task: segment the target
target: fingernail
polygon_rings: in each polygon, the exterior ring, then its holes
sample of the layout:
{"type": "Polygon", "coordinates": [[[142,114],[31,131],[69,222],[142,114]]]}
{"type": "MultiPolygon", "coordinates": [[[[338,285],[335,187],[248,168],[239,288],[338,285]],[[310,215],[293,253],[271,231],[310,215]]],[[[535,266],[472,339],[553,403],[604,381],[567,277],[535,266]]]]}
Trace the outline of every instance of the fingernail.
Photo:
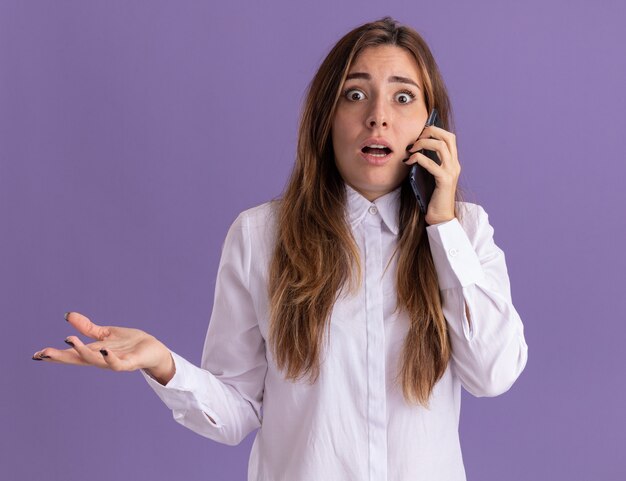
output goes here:
{"type": "Polygon", "coordinates": [[[409,151],[414,144],[410,144],[406,147],[406,151],[409,151]]]}
{"type": "Polygon", "coordinates": [[[65,338],[64,342],[69,345],[73,347],[75,347],[74,343],[66,339],[65,338]]]}
{"type": "Polygon", "coordinates": [[[101,349],[100,351],[102,355],[106,357],[107,355],[108,357],[108,353],[106,349],[101,349]]]}
{"type": "Polygon", "coordinates": [[[70,312],[66,312],[64,316],[65,320],[69,322],[68,320],[68,316],[71,311],[70,312]]]}
{"type": "Polygon", "coordinates": [[[41,361],[44,360],[38,357],[32,356],[32,360],[39,361],[41,361]]]}

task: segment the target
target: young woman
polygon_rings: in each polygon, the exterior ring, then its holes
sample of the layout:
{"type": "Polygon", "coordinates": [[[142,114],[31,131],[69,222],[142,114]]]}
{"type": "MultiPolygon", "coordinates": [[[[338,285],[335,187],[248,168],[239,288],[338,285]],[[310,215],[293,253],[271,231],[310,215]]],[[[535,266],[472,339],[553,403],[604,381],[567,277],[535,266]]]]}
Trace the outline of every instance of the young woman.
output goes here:
{"type": "Polygon", "coordinates": [[[69,350],[46,348],[36,353],[32,359],[140,372],[181,424],[214,441],[234,445],[258,428],[250,458],[249,481],[386,480],[464,481],[465,476],[458,434],[461,386],[476,396],[495,396],[508,390],[523,370],[528,356],[521,319],[512,304],[504,253],[494,244],[492,227],[482,206],[460,201],[457,185],[460,169],[455,136],[450,130],[450,108],[445,86],[428,46],[417,33],[387,17],[349,31],[331,50],[311,82],[301,121],[295,167],[283,197],[240,213],[226,236],[217,277],[214,304],[200,367],[193,365],[147,333],[136,329],[96,325],[76,311],[65,316],[73,328],[97,341],[84,345],[77,336],[68,336],[69,350]],[[436,186],[426,214],[422,215],[406,178],[410,164],[418,163],[434,176],[436,186]],[[432,108],[438,109],[443,127],[423,127],[432,108]],[[434,151],[441,161],[440,165],[419,152],[422,148],[434,151]]]}

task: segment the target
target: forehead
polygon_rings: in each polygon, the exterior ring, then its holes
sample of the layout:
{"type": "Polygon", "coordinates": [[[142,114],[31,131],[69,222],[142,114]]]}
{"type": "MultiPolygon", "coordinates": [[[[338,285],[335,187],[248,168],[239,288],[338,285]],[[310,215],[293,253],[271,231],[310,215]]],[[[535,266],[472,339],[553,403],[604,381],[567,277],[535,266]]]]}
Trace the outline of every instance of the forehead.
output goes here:
{"type": "Polygon", "coordinates": [[[361,51],[352,63],[348,73],[359,72],[366,72],[372,75],[398,75],[410,77],[419,80],[419,71],[416,60],[410,52],[404,48],[393,45],[381,45],[383,46],[368,47],[361,51]]]}

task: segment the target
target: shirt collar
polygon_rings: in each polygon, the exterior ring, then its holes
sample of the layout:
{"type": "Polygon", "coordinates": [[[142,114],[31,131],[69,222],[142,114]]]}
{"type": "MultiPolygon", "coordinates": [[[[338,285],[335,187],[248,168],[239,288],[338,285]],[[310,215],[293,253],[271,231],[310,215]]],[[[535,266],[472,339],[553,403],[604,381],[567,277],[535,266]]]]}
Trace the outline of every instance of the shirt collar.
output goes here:
{"type": "Polygon", "coordinates": [[[371,202],[349,185],[345,183],[346,191],[346,205],[348,220],[353,227],[360,223],[368,213],[369,208],[375,205],[387,228],[396,236],[399,230],[398,222],[401,186],[371,202]]]}

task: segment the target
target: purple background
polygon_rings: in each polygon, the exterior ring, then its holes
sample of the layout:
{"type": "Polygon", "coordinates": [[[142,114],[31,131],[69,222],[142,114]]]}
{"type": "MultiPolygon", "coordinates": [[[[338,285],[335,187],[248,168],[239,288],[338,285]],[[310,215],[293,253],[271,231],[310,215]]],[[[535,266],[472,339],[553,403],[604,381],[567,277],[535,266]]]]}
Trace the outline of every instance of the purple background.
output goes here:
{"type": "Polygon", "coordinates": [[[444,75],[454,108],[462,181],[468,199],[482,204],[490,215],[496,241],[506,252],[514,302],[524,321],[529,351],[528,366],[512,389],[501,397],[477,399],[463,392],[461,438],[468,480],[626,479],[624,359],[625,325],[624,126],[626,71],[625,7],[619,1],[429,2],[307,2],[241,3],[129,1],[1,1],[0,6],[0,296],[4,342],[1,404],[0,473],[2,479],[58,479],[245,480],[253,433],[237,447],[221,446],[178,425],[138,372],[124,373],[31,361],[32,352],[50,345],[65,349],[64,337],[73,333],[63,319],[64,311],[80,311],[99,323],[143,328],[192,361],[198,364],[213,300],[214,279],[225,231],[240,211],[280,195],[294,160],[297,123],[305,88],[330,46],[352,27],[388,14],[420,31],[430,45],[444,75]]]}

